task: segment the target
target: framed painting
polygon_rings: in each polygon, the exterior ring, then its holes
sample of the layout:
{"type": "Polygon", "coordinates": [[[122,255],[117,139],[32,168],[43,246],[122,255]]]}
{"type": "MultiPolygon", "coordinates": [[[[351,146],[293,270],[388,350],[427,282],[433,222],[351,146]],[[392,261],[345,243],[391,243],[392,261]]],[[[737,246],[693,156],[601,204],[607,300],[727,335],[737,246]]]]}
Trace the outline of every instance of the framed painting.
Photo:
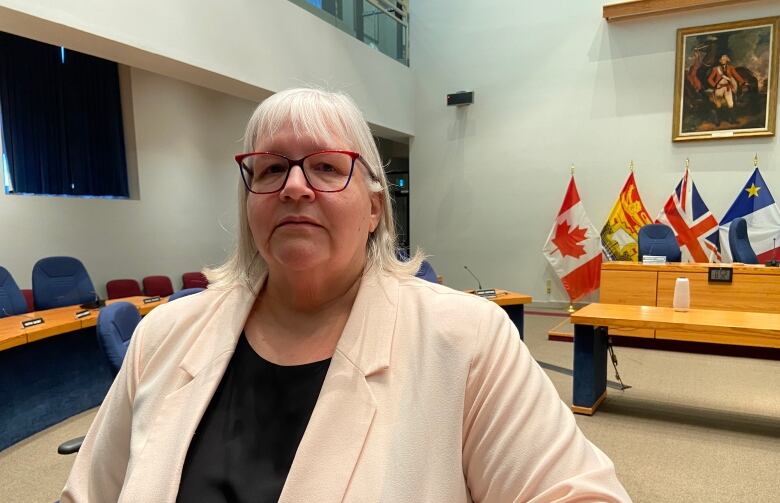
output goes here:
{"type": "Polygon", "coordinates": [[[673,141],[700,140],[775,135],[778,54],[777,39],[780,16],[758,19],[679,29],[677,35],[673,126],[673,141]]]}

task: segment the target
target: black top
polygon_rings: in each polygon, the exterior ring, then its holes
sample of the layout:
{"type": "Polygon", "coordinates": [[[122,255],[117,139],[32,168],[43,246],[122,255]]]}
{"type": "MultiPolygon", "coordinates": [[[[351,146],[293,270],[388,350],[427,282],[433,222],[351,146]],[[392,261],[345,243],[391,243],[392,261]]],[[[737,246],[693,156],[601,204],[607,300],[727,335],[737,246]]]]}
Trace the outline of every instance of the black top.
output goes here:
{"type": "Polygon", "coordinates": [[[297,450],[316,403],[330,363],[330,359],[298,366],[282,366],[266,361],[255,352],[242,334],[224,375],[202,418],[190,444],[183,468],[177,501],[205,503],[216,502],[277,502],[297,450]]]}

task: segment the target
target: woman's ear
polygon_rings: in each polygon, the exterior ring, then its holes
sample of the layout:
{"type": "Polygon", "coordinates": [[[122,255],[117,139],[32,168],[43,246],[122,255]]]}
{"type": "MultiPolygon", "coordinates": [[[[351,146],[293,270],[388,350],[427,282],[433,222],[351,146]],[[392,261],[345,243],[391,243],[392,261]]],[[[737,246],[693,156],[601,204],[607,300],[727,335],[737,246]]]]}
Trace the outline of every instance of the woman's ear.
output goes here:
{"type": "Polygon", "coordinates": [[[379,225],[383,214],[384,202],[383,192],[370,192],[370,197],[371,209],[369,225],[369,233],[373,233],[379,225]]]}

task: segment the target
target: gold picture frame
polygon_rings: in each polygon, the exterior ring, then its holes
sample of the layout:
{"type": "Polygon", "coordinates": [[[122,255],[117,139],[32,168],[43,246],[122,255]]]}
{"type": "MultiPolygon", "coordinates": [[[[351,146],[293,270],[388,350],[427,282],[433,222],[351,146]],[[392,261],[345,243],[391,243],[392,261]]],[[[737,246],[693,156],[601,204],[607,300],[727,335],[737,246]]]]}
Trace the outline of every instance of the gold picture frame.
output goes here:
{"type": "Polygon", "coordinates": [[[677,35],[673,127],[672,141],[684,141],[766,136],[773,136],[775,132],[777,97],[778,53],[777,33],[780,26],[780,16],[678,29],[677,35]]]}

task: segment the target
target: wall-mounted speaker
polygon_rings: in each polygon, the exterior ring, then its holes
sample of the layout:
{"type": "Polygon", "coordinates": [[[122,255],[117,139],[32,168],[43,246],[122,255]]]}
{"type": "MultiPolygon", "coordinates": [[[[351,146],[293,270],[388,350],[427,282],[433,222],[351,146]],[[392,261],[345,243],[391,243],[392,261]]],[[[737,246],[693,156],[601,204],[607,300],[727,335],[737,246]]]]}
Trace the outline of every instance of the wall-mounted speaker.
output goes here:
{"type": "Polygon", "coordinates": [[[447,95],[447,106],[460,106],[469,105],[474,103],[474,91],[465,92],[467,91],[460,91],[455,93],[447,95]]]}

